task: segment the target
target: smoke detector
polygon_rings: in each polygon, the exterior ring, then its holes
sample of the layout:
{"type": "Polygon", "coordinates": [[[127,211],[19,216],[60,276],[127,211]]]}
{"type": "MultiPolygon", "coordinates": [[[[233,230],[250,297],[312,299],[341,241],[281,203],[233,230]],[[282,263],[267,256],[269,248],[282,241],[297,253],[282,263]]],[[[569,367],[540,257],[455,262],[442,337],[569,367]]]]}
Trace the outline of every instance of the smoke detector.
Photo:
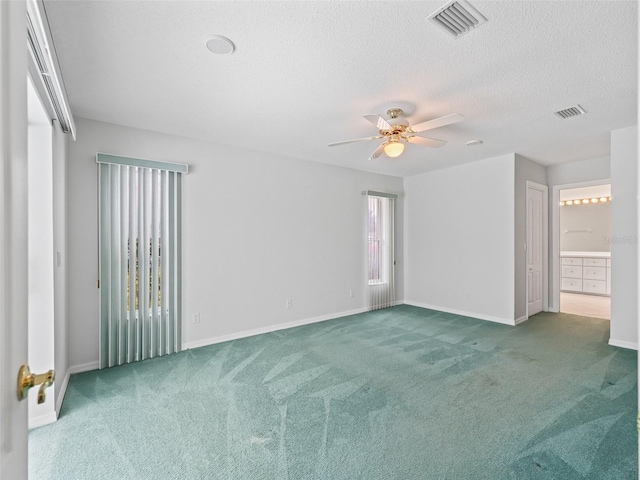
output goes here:
{"type": "Polygon", "coordinates": [[[207,48],[213,53],[219,55],[228,55],[234,52],[235,46],[231,40],[226,37],[219,35],[210,35],[205,38],[205,43],[207,48]]]}

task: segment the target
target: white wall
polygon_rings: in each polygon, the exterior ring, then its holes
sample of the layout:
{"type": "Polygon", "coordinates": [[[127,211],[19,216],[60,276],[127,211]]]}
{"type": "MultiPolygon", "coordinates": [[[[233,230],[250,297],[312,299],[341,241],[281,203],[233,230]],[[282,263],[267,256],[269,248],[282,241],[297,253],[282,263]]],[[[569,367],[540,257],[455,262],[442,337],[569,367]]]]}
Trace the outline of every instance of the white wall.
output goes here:
{"type": "Polygon", "coordinates": [[[560,207],[560,251],[597,252],[606,252],[610,251],[611,225],[611,203],[605,203],[572,205],[560,207]]]}
{"type": "MultiPolygon", "coordinates": [[[[33,373],[43,373],[53,368],[55,364],[54,347],[54,273],[53,250],[53,169],[52,146],[52,126],[38,95],[29,78],[28,93],[29,122],[28,127],[28,236],[26,240],[28,244],[28,364],[33,373]]],[[[31,428],[55,421],[55,397],[53,389],[49,389],[42,404],[37,403],[38,388],[32,388],[29,392],[29,424],[31,428]]]]}
{"type": "Polygon", "coordinates": [[[95,367],[98,359],[98,322],[97,179],[96,152],[187,163],[191,166],[183,186],[183,341],[189,347],[250,332],[268,330],[286,323],[333,316],[364,309],[366,305],[364,250],[366,203],[360,191],[369,189],[402,194],[398,202],[398,298],[403,299],[403,220],[402,179],[287,158],[77,118],[77,141],[68,144],[68,201],[69,291],[74,293],[69,298],[69,363],[74,366],[95,367]],[[192,324],[192,317],[198,311],[202,323],[192,324]],[[285,309],[285,299],[293,299],[293,308],[285,309]],[[355,291],[355,298],[349,298],[349,290],[355,291]]]}
{"type": "Polygon", "coordinates": [[[55,362],[56,379],[54,384],[55,406],[56,414],[59,415],[68,376],[69,363],[68,359],[67,336],[68,309],[67,266],[67,191],[66,147],[68,135],[63,133],[58,121],[53,121],[53,234],[54,276],[54,310],[55,362]]]}
{"type": "Polygon", "coordinates": [[[557,185],[573,184],[598,180],[606,180],[610,178],[611,174],[611,162],[610,157],[598,157],[600,158],[587,159],[579,161],[548,166],[547,171],[548,184],[550,188],[557,185]]]}
{"type": "Polygon", "coordinates": [[[611,248],[612,271],[611,318],[611,329],[610,344],[637,348],[638,322],[638,308],[636,299],[638,295],[638,239],[637,235],[638,221],[637,201],[638,191],[637,177],[638,173],[638,127],[634,126],[613,131],[611,135],[611,183],[612,197],[611,230],[612,241],[611,248]]]}
{"type": "MultiPolygon", "coordinates": [[[[35,288],[34,281],[39,284],[33,297],[29,298],[30,312],[30,330],[29,359],[32,371],[40,373],[53,368],[56,373],[54,385],[48,389],[45,405],[34,405],[29,412],[31,428],[55,421],[59,414],[70,374],[69,370],[67,340],[68,304],[67,273],[67,225],[66,148],[68,135],[63,132],[57,120],[50,120],[55,114],[49,103],[41,100],[48,96],[39,76],[29,75],[29,167],[30,179],[29,192],[30,256],[38,255],[46,258],[30,260],[29,268],[31,288],[35,288]],[[33,124],[37,115],[39,123],[33,124]],[[46,292],[46,302],[41,298],[46,292]]],[[[32,389],[31,396],[35,396],[37,389],[32,389]]]]}
{"type": "Polygon", "coordinates": [[[516,153],[515,157],[514,188],[514,260],[514,320],[521,320],[527,317],[527,253],[525,248],[527,229],[527,180],[543,185],[547,185],[547,173],[545,167],[521,156],[516,153]]]}
{"type": "Polygon", "coordinates": [[[427,173],[405,179],[405,225],[406,257],[405,302],[412,304],[514,325],[514,153],[427,173]]]}

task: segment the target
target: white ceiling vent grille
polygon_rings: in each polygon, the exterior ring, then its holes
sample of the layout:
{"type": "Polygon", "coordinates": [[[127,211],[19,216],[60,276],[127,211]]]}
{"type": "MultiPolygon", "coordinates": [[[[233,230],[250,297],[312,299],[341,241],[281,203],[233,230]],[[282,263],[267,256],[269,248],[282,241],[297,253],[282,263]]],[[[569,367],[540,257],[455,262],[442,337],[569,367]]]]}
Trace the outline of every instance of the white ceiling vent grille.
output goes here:
{"type": "Polygon", "coordinates": [[[588,113],[579,105],[574,106],[570,107],[554,112],[559,118],[565,119],[588,113]]]}
{"type": "Polygon", "coordinates": [[[454,0],[449,2],[426,18],[433,22],[450,35],[457,38],[486,22],[488,20],[483,15],[465,0],[454,0]]]}

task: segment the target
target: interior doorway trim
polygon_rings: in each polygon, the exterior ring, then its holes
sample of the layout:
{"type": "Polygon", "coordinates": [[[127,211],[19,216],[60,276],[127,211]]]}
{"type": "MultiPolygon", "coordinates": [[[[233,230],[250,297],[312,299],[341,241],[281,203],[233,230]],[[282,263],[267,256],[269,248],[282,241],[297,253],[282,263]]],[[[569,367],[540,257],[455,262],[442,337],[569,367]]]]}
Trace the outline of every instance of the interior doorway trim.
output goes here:
{"type": "MultiPolygon", "coordinates": [[[[548,210],[549,212],[548,204],[549,200],[548,191],[548,186],[527,180],[526,183],[526,203],[527,207],[526,230],[526,236],[527,242],[529,237],[529,220],[528,216],[529,194],[529,189],[534,189],[542,192],[542,217],[541,221],[542,233],[542,311],[549,311],[549,274],[548,233],[549,229],[548,210]]],[[[527,273],[526,278],[526,318],[529,319],[529,276],[527,273]]],[[[525,259],[526,263],[528,256],[528,250],[525,259]]],[[[531,246],[527,244],[527,250],[531,246]]]]}
{"type": "Polygon", "coordinates": [[[549,306],[549,312],[559,313],[560,309],[560,221],[559,223],[560,213],[559,206],[561,190],[584,187],[611,184],[611,178],[600,179],[582,182],[554,185],[552,191],[552,204],[549,210],[551,214],[551,247],[550,264],[552,285],[551,294],[551,303],[549,306]]]}

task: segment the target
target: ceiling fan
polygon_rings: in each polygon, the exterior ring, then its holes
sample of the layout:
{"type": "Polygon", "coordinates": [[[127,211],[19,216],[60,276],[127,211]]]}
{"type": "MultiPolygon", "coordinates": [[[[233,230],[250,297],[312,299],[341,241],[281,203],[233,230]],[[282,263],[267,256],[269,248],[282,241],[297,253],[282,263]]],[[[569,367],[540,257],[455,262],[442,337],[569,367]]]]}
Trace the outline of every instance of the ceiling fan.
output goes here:
{"type": "Polygon", "coordinates": [[[379,129],[379,135],[338,142],[329,144],[330,147],[356,142],[380,139],[386,140],[374,151],[369,160],[377,159],[384,152],[387,157],[394,158],[402,154],[405,142],[418,144],[429,147],[440,147],[446,144],[446,141],[425,137],[419,133],[422,132],[459,122],[464,120],[464,116],[457,113],[451,114],[411,126],[406,119],[401,118],[403,111],[399,108],[392,108],[387,111],[388,121],[378,114],[369,114],[363,116],[379,129]]]}

